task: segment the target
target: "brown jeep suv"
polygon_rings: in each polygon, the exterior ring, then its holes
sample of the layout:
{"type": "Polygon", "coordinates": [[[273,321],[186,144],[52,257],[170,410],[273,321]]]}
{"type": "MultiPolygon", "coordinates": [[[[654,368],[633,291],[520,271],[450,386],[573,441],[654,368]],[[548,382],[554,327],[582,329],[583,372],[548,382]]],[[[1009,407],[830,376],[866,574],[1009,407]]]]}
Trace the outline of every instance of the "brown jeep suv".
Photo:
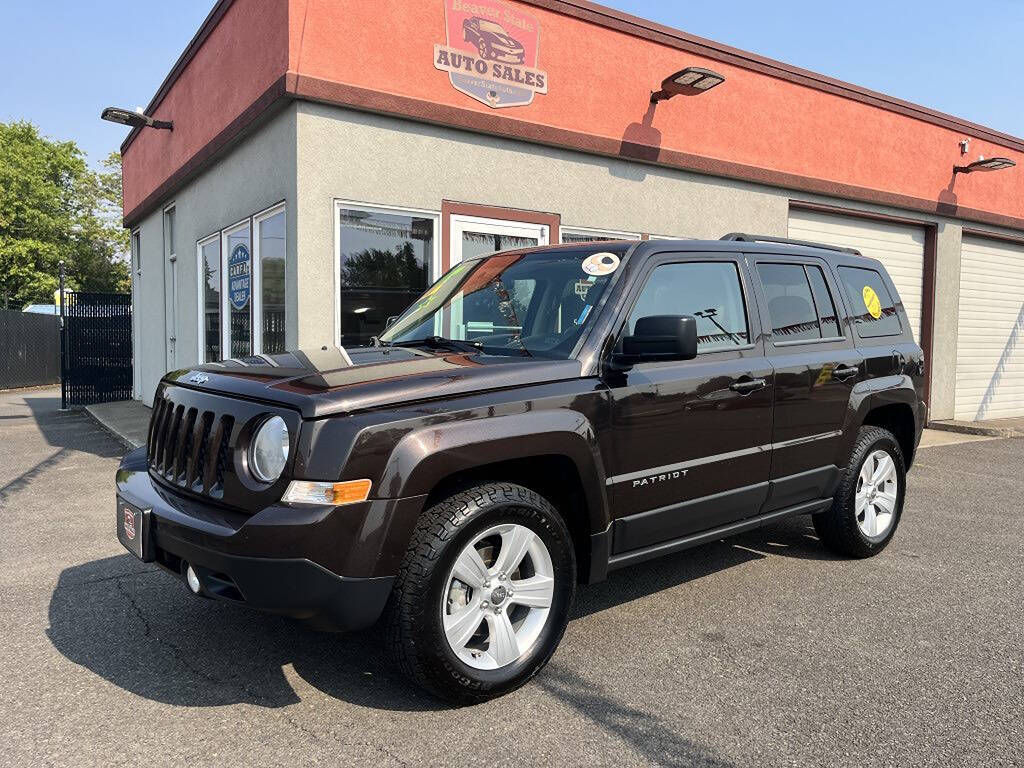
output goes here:
{"type": "Polygon", "coordinates": [[[493,697],[523,684],[547,664],[564,633],[577,586],[603,580],[610,571],[796,515],[810,515],[824,546],[859,559],[881,552],[895,533],[903,507],[907,475],[926,417],[923,390],[924,360],[895,287],[882,264],[847,249],[733,233],[718,241],[607,242],[502,252],[456,264],[366,348],[331,347],[219,362],[167,374],[157,389],[147,446],[125,456],[117,476],[117,531],[128,550],[182,578],[193,593],[305,619],[320,627],[351,631],[383,620],[389,648],[412,678],[440,696],[465,703],[493,697]]]}

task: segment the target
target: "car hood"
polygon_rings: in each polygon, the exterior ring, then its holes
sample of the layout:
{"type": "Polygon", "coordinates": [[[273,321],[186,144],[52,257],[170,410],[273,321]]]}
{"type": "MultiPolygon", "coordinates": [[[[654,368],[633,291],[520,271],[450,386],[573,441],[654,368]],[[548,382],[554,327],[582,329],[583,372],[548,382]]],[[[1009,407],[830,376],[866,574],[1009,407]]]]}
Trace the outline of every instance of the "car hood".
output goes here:
{"type": "Polygon", "coordinates": [[[479,392],[577,378],[582,374],[579,361],[502,356],[405,347],[357,347],[345,351],[335,347],[233,359],[172,372],[164,377],[165,382],[198,390],[284,404],[301,412],[307,418],[353,412],[392,405],[434,400],[479,392]]]}

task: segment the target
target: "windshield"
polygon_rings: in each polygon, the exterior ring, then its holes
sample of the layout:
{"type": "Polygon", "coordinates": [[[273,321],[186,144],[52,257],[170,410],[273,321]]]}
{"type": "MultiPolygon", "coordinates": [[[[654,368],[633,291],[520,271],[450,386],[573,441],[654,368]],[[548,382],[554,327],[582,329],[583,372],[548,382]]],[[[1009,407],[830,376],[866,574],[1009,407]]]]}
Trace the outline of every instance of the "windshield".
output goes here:
{"type": "Polygon", "coordinates": [[[456,265],[420,297],[380,338],[381,342],[401,345],[436,337],[472,342],[488,354],[535,356],[564,359],[568,358],[612,277],[626,246],[619,246],[595,254],[594,248],[547,251],[502,253],[456,265]]]}

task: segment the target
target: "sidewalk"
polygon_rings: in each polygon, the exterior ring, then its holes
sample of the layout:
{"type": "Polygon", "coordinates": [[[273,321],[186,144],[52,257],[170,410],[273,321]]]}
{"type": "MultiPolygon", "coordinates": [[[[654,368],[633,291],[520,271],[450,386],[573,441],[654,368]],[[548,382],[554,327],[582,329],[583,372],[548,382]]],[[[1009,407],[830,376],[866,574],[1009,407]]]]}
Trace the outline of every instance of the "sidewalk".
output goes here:
{"type": "Polygon", "coordinates": [[[953,420],[933,421],[928,424],[929,429],[933,429],[977,435],[984,435],[998,437],[1024,437],[1024,417],[1018,417],[974,422],[953,420]]]}
{"type": "Polygon", "coordinates": [[[151,408],[136,400],[123,401],[86,406],[86,410],[94,419],[120,439],[124,443],[132,449],[138,448],[146,443],[147,433],[151,412],[151,408]]]}

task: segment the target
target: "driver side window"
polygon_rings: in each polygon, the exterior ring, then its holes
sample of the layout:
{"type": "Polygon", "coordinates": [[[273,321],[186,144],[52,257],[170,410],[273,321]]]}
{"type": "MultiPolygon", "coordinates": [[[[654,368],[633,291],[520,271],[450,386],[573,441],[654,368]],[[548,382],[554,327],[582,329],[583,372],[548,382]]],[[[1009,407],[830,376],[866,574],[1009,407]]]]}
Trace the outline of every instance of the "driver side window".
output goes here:
{"type": "Polygon", "coordinates": [[[743,294],[738,271],[734,262],[690,262],[660,265],[652,271],[630,315],[627,332],[632,335],[637,318],[656,315],[691,315],[697,318],[698,353],[716,351],[749,345],[750,339],[743,294]]]}

